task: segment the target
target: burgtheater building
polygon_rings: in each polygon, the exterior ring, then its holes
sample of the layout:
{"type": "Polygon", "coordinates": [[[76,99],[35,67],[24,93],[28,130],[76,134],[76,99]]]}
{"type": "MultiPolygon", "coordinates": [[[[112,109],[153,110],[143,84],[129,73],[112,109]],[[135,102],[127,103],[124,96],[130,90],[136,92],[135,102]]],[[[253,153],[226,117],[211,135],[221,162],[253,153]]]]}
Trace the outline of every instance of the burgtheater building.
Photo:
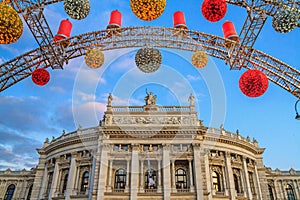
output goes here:
{"type": "Polygon", "coordinates": [[[112,105],[113,101],[111,94],[108,98],[107,108],[103,118],[97,127],[83,129],[82,126],[72,133],[63,133],[60,137],[45,141],[42,148],[37,149],[40,156],[37,167],[28,171],[12,171],[8,169],[0,172],[0,199],[4,200],[17,199],[40,199],[47,200],[71,199],[136,200],[149,199],[182,200],[186,199],[211,200],[293,200],[300,199],[300,171],[291,170],[287,171],[273,170],[264,166],[262,155],[265,149],[260,147],[255,139],[246,138],[236,133],[229,132],[221,128],[214,128],[206,127],[198,118],[194,105],[194,97],[189,95],[189,106],[156,106],[156,96],[149,92],[145,98],[145,106],[120,106],[112,105]]]}

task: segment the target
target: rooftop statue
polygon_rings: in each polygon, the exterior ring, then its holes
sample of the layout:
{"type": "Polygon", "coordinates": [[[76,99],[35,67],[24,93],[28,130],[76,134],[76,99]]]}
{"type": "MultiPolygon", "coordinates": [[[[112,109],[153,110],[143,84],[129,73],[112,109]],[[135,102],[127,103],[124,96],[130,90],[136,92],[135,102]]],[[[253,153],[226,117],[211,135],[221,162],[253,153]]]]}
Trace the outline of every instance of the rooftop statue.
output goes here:
{"type": "Polygon", "coordinates": [[[147,95],[144,99],[146,103],[146,105],[156,105],[156,97],[158,96],[152,94],[154,93],[150,92],[149,94],[146,88],[146,93],[147,95]]]}

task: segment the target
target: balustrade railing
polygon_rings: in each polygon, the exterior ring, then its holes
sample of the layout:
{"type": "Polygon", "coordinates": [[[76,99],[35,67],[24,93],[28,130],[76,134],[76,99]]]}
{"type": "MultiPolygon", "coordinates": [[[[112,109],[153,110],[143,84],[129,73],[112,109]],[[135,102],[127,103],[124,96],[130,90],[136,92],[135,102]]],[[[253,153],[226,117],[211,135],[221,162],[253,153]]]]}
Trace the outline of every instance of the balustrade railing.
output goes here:
{"type": "MultiPolygon", "coordinates": [[[[191,111],[190,106],[155,106],[157,112],[189,112],[191,111]]],[[[145,112],[145,107],[143,106],[112,106],[111,109],[112,112],[145,112]]]]}

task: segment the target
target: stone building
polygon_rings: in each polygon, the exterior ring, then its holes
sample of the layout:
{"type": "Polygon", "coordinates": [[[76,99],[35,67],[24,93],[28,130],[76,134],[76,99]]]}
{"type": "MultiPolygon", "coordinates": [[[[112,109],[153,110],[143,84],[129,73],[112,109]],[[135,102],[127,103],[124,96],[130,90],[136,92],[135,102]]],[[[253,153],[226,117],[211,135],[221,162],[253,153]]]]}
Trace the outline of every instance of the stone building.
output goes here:
{"type": "Polygon", "coordinates": [[[187,199],[210,200],[242,200],[246,199],[255,200],[293,200],[300,199],[300,172],[292,169],[287,172],[278,170],[274,171],[264,166],[262,155],[265,149],[260,147],[255,139],[251,141],[249,137],[245,138],[238,133],[234,133],[224,130],[222,126],[218,129],[204,126],[202,122],[198,117],[194,107],[194,98],[191,94],[189,98],[190,106],[156,106],[156,96],[149,92],[145,98],[146,105],[142,106],[112,106],[112,95],[108,99],[107,109],[98,127],[84,129],[80,127],[75,131],[70,133],[63,133],[60,137],[45,141],[42,148],[38,149],[40,157],[37,167],[29,171],[13,172],[9,170],[0,173],[0,199],[56,199],[97,199],[110,200],[165,199],[180,200],[187,199]]]}

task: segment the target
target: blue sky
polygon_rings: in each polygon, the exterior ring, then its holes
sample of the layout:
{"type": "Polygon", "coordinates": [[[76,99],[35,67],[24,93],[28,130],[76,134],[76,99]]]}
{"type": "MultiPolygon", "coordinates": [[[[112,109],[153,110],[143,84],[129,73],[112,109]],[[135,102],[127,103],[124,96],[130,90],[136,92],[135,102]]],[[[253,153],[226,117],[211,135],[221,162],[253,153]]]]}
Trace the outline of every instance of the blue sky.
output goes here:
{"type": "MultiPolygon", "coordinates": [[[[199,119],[204,120],[204,125],[218,128],[222,123],[226,130],[234,132],[238,129],[240,134],[245,137],[249,136],[258,140],[260,147],[267,148],[263,155],[265,166],[287,170],[292,168],[300,170],[300,158],[299,135],[300,121],[295,120],[295,114],[294,105],[297,99],[292,95],[278,86],[270,82],[267,92],[259,98],[249,98],[243,95],[239,89],[238,84],[239,78],[245,70],[231,71],[224,61],[210,57],[208,66],[200,70],[195,69],[190,63],[192,52],[169,49],[160,49],[163,59],[161,68],[153,74],[144,74],[135,67],[134,56],[138,49],[119,49],[105,52],[105,64],[100,69],[94,70],[85,66],[83,57],[72,60],[61,70],[48,70],[52,76],[48,84],[42,87],[36,85],[28,78],[0,93],[0,170],[8,168],[14,169],[31,168],[37,164],[38,156],[35,149],[40,148],[46,137],[50,138],[60,136],[63,130],[67,132],[73,131],[80,125],[86,127],[97,126],[104,113],[108,93],[112,93],[114,97],[113,105],[144,105],[145,88],[157,95],[157,105],[187,105],[189,93],[193,93],[196,97],[197,108],[199,119]]],[[[72,20],[73,25],[72,36],[87,32],[105,29],[109,20],[109,15],[112,10],[118,9],[123,15],[122,26],[156,26],[173,27],[172,16],[176,10],[184,11],[188,29],[222,36],[221,27],[225,20],[233,21],[238,32],[242,27],[246,14],[246,10],[229,4],[226,16],[220,21],[215,23],[208,22],[204,19],[200,11],[202,1],[190,0],[186,1],[178,0],[168,1],[166,8],[161,17],[150,22],[140,21],[130,10],[129,1],[112,0],[108,1],[101,1],[91,0],[91,12],[86,19],[80,21],[72,20]]],[[[272,18],[269,18],[253,47],[277,58],[299,70],[299,40],[300,32],[299,27],[288,34],[281,34],[274,31],[271,25],[272,18]]],[[[10,45],[0,45],[0,60],[1,64],[38,46],[28,28],[24,24],[24,31],[20,40],[10,45]]],[[[45,7],[45,15],[53,33],[57,31],[60,21],[68,17],[64,11],[62,2],[45,7]]]]}

